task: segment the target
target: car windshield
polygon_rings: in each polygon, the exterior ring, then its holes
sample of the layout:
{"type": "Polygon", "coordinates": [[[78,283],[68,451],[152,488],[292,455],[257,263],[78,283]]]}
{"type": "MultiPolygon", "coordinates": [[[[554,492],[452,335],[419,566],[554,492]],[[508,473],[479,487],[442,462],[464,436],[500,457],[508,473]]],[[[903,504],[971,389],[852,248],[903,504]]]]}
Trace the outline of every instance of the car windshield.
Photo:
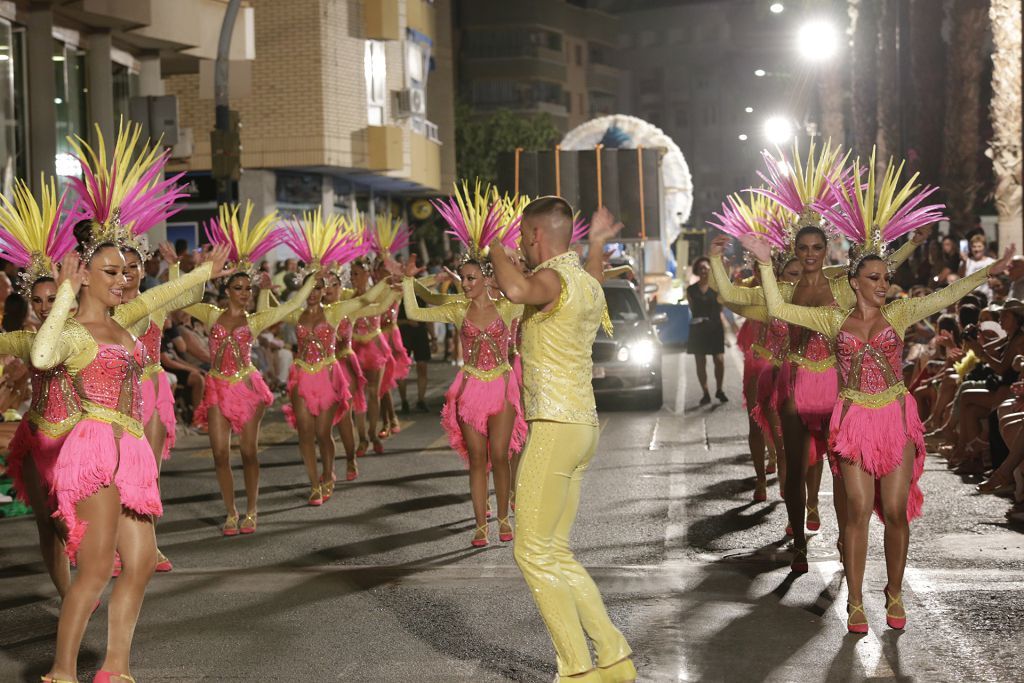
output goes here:
{"type": "Polygon", "coordinates": [[[631,323],[644,319],[644,314],[640,302],[634,291],[629,288],[606,288],[604,291],[609,311],[610,318],[613,323],[631,323]]]}

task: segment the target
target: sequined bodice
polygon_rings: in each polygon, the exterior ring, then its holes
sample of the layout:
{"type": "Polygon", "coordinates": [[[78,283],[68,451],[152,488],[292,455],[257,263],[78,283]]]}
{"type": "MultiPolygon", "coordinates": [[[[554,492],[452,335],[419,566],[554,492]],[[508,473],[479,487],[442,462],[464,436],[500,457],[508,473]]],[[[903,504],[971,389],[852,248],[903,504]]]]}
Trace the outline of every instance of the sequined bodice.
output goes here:
{"type": "Polygon", "coordinates": [[[81,404],[72,380],[64,364],[47,371],[40,371],[34,368],[30,369],[32,393],[30,408],[32,417],[37,417],[51,423],[60,423],[75,415],[81,411],[81,404]]]}
{"type": "Polygon", "coordinates": [[[223,325],[215,323],[211,329],[209,338],[212,366],[215,370],[224,375],[232,375],[251,365],[251,347],[253,340],[252,332],[246,324],[237,327],[229,333],[223,325]]]}
{"type": "Polygon", "coordinates": [[[158,325],[151,320],[149,326],[146,330],[138,339],[145,349],[148,364],[155,365],[159,363],[160,355],[160,349],[162,337],[162,331],[158,325]]]}
{"type": "Polygon", "coordinates": [[[302,324],[296,325],[296,333],[298,344],[298,358],[306,363],[313,364],[319,363],[325,359],[334,357],[336,349],[336,332],[326,321],[320,321],[312,329],[302,324]]]}
{"type": "Polygon", "coordinates": [[[146,360],[145,349],[138,340],[132,353],[117,344],[99,344],[95,358],[76,375],[74,379],[77,391],[82,400],[122,414],[141,421],[142,413],[142,398],[140,389],[142,370],[146,360]]]}
{"type": "Polygon", "coordinates": [[[336,347],[338,351],[351,347],[353,328],[351,321],[347,318],[343,318],[339,324],[336,333],[336,347]]]}
{"type": "Polygon", "coordinates": [[[381,315],[371,316],[359,318],[354,322],[352,332],[356,335],[369,335],[380,331],[381,323],[381,315]]]}
{"type": "Polygon", "coordinates": [[[789,327],[790,343],[790,354],[809,361],[816,362],[829,359],[833,354],[829,339],[819,332],[813,331],[803,327],[794,325],[789,327]]]}
{"type": "Polygon", "coordinates": [[[481,371],[490,371],[507,364],[511,337],[509,329],[499,316],[483,330],[466,318],[462,323],[460,332],[461,340],[463,346],[465,363],[481,371]]]}
{"type": "Polygon", "coordinates": [[[777,319],[772,319],[771,323],[767,326],[762,324],[757,344],[767,350],[773,359],[783,360],[788,352],[790,340],[789,325],[784,321],[777,319]]]}
{"type": "Polygon", "coordinates": [[[877,394],[902,381],[901,374],[902,357],[904,345],[903,341],[892,327],[886,327],[867,343],[848,332],[840,331],[836,339],[836,355],[842,387],[868,394],[877,394]]]}
{"type": "Polygon", "coordinates": [[[380,317],[380,326],[383,328],[391,328],[397,323],[398,315],[398,309],[401,304],[401,301],[397,301],[380,317]]]}

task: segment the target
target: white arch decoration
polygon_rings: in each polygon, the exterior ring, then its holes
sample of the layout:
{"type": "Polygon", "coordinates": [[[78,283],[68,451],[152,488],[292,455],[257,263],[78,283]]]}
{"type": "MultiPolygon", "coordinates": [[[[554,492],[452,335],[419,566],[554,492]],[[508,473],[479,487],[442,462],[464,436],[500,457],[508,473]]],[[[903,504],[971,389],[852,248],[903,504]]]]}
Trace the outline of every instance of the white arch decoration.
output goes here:
{"type": "Polygon", "coordinates": [[[671,258],[671,246],[681,232],[680,224],[689,220],[693,203],[693,188],[692,177],[686,161],[679,147],[664,131],[650,123],[634,116],[620,114],[600,117],[586,122],[568,132],[561,142],[561,149],[573,151],[591,149],[603,139],[610,128],[616,127],[630,138],[623,148],[634,149],[638,146],[649,148],[662,148],[666,150],[662,163],[663,201],[662,211],[663,249],[671,258]]]}

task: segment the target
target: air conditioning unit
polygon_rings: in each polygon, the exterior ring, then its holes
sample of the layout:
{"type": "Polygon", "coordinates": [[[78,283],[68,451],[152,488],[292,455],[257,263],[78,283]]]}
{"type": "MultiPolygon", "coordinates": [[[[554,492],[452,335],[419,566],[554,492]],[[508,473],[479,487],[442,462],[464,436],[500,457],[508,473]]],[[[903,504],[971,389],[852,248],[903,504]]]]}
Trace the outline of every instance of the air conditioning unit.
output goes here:
{"type": "Polygon", "coordinates": [[[193,129],[189,127],[179,129],[178,141],[171,149],[171,158],[176,159],[188,159],[193,155],[194,145],[194,140],[193,129]]]}
{"type": "Polygon", "coordinates": [[[423,116],[426,112],[426,105],[425,94],[423,90],[413,88],[395,92],[395,107],[396,115],[400,117],[417,116],[423,116]]]}

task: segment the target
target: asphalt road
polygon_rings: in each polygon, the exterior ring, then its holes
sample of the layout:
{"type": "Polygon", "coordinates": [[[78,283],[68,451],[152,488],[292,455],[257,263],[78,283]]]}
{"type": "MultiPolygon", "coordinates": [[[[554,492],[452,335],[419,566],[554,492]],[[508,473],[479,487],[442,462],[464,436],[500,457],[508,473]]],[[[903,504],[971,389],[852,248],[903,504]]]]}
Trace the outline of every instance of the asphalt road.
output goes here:
{"type": "MultiPolygon", "coordinates": [[[[881,592],[885,583],[880,527],[874,520],[865,593],[872,633],[858,638],[845,633],[845,591],[834,547],[835,525],[828,495],[822,495],[823,529],[811,542],[811,572],[792,578],[783,535],[785,511],[773,487],[768,503],[752,503],[753,480],[746,445],[736,357],[728,360],[728,404],[698,409],[689,357],[665,357],[667,406],[658,413],[603,411],[601,449],[588,475],[574,539],[579,558],[593,571],[613,617],[634,647],[642,681],[1022,681],[1024,674],[1020,645],[1024,640],[1024,535],[1004,526],[1005,501],[983,496],[931,460],[924,476],[926,516],[914,524],[905,592],[910,624],[902,634],[885,629],[881,592]]],[[[362,458],[360,480],[340,486],[335,498],[319,510],[304,505],[308,492],[294,437],[275,412],[265,422],[260,529],[253,537],[221,538],[217,529],[224,518],[207,445],[201,437],[185,437],[164,470],[165,515],[158,528],[161,548],[176,563],[174,572],[153,578],[136,636],[132,671],[140,683],[175,681],[380,681],[449,682],[550,681],[554,674],[554,653],[506,543],[470,549],[473,524],[465,472],[447,445],[435,415],[413,415],[401,433],[387,442],[387,454],[362,458]]],[[[52,657],[58,605],[37,554],[31,520],[0,520],[0,681],[37,681],[52,657]]],[[[106,609],[101,607],[88,629],[81,656],[81,680],[89,681],[103,653],[106,609]]],[[[434,406],[452,369],[434,364],[434,406]]]]}

